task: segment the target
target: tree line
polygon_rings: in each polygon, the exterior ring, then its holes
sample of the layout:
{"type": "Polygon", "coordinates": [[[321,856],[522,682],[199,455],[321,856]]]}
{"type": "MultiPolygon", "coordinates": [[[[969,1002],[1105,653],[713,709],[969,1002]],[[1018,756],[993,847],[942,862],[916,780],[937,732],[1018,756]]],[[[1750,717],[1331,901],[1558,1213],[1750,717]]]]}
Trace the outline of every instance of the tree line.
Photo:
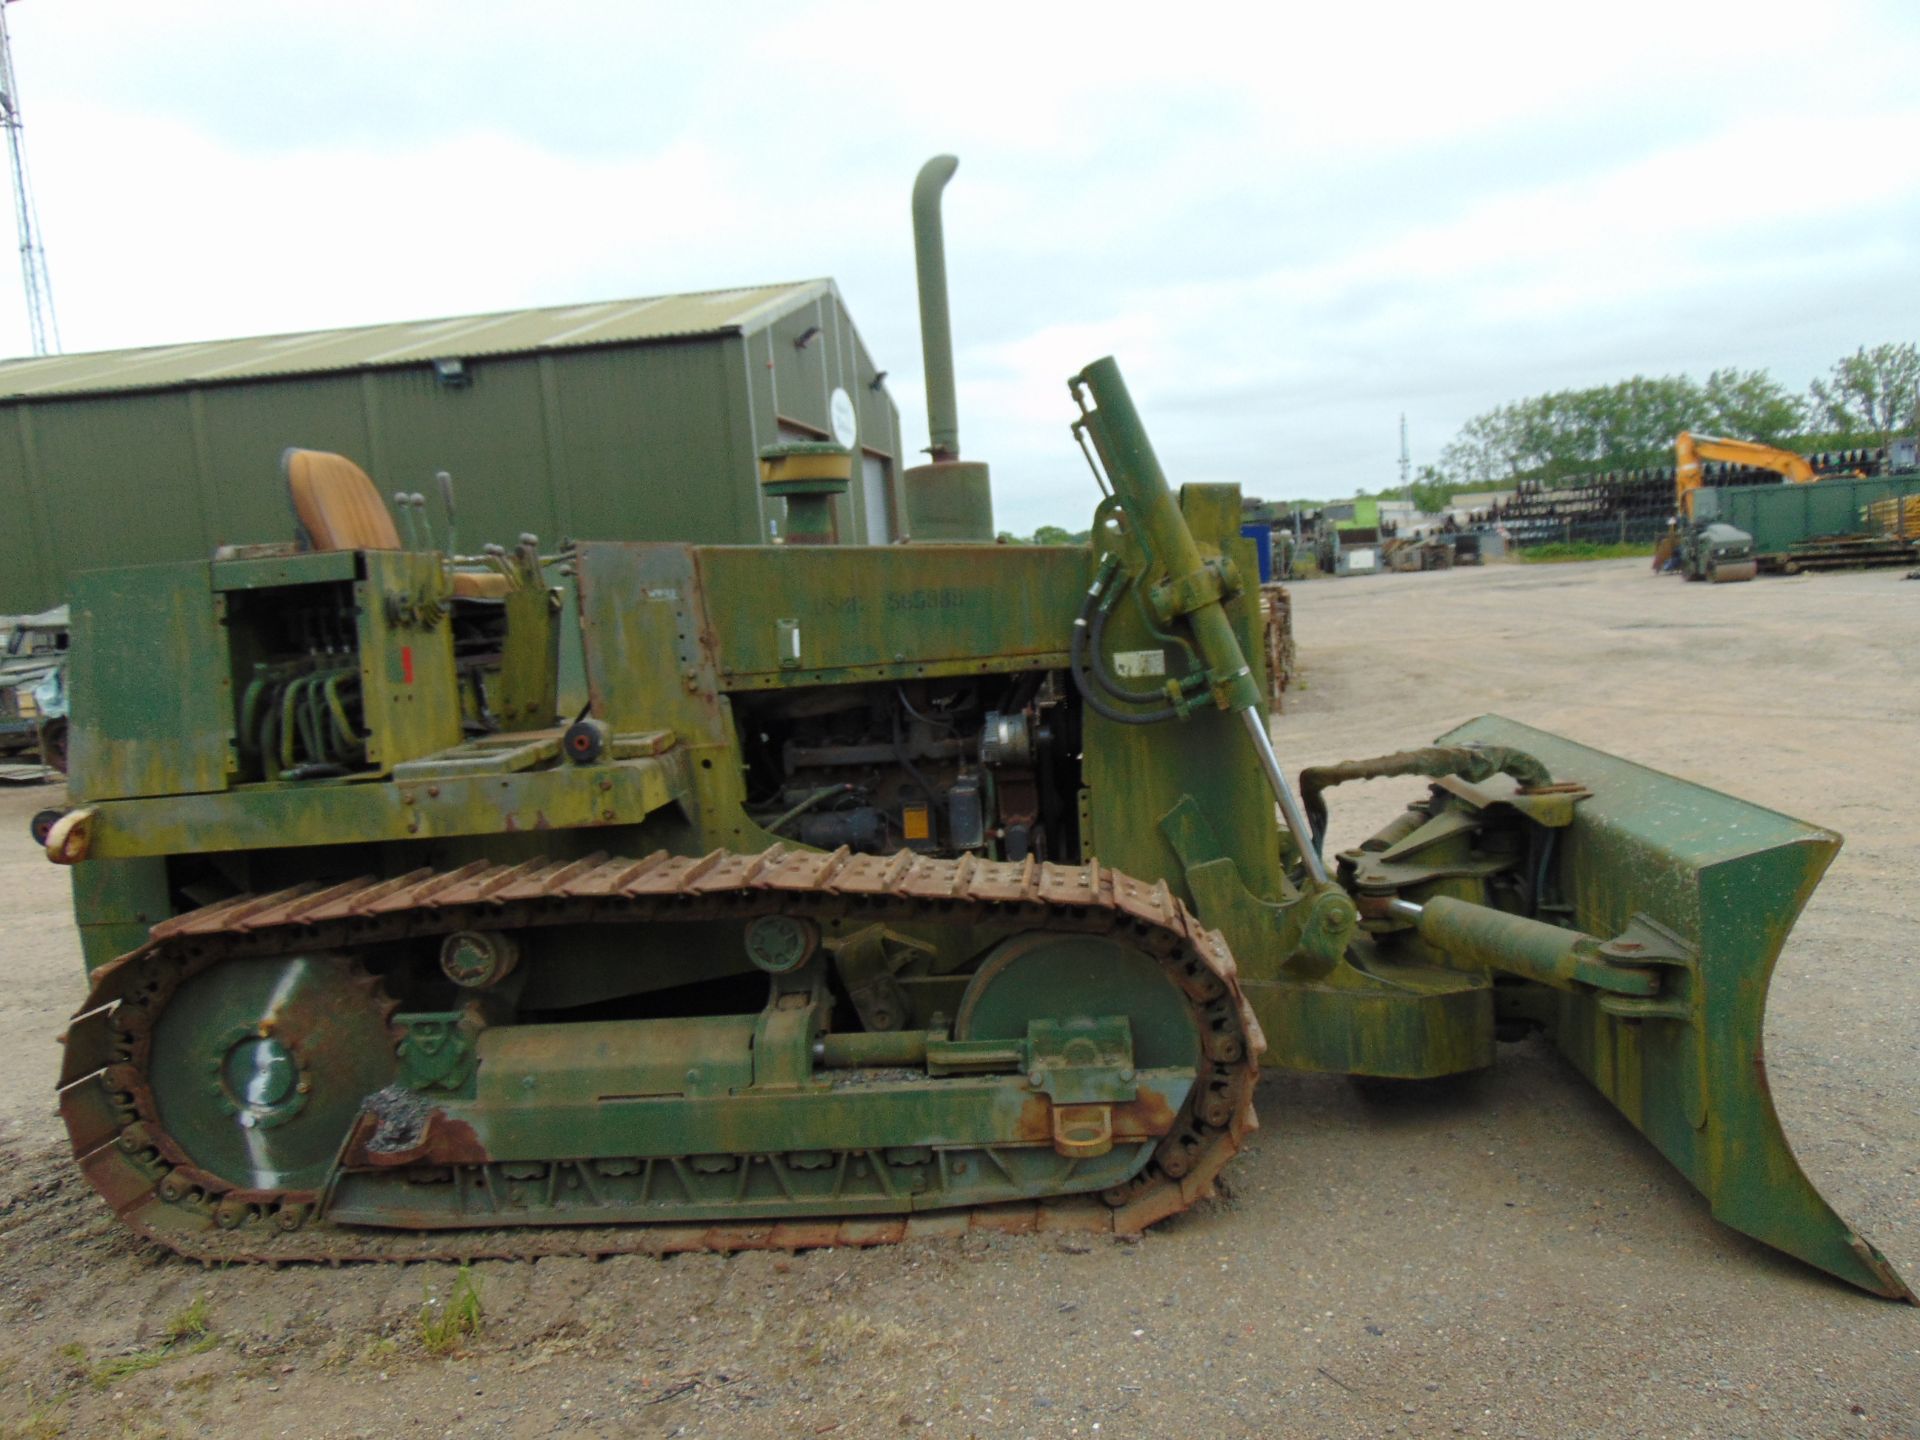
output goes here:
{"type": "Polygon", "coordinates": [[[1815,378],[1804,393],[1790,390],[1764,369],[1717,368],[1702,382],[1688,375],[1638,376],[1612,384],[1553,392],[1504,404],[1470,419],[1441,453],[1439,464],[1422,466],[1413,485],[1380,493],[1409,495],[1422,510],[1439,510],[1453,493],[1535,480],[1550,484],[1593,472],[1671,465],[1674,435],[1683,430],[1747,439],[1802,452],[1884,446],[1895,436],[1920,428],[1920,348],[1911,342],[1861,348],[1835,362],[1826,376],[1815,378]]]}
{"type": "MultiPolygon", "coordinates": [[[[1422,511],[1437,513],[1460,491],[1508,488],[1520,481],[1555,483],[1598,472],[1672,465],[1674,437],[1682,430],[1745,439],[1804,453],[1887,446],[1894,436],[1920,431],[1920,345],[1890,343],[1856,349],[1800,393],[1789,390],[1764,369],[1716,368],[1703,382],[1686,375],[1632,378],[1612,384],[1553,392],[1505,404],[1471,418],[1441,453],[1439,465],[1422,465],[1411,484],[1356,495],[1411,498],[1422,511]]],[[[1046,544],[1086,543],[1089,534],[1046,524],[1027,540],[1002,532],[1003,542],[1046,544]]],[[[1292,500],[1286,507],[1313,509],[1323,502],[1292,500]]]]}

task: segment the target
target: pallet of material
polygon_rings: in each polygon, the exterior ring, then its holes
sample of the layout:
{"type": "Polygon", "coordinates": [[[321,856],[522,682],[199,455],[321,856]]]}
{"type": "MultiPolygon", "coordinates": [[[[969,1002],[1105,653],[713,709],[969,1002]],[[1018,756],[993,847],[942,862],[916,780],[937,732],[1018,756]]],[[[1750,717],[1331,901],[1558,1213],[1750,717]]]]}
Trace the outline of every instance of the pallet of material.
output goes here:
{"type": "Polygon", "coordinates": [[[1866,506],[1863,513],[1868,529],[1900,536],[1920,536],[1920,495],[1909,495],[1904,497],[1890,498],[1875,501],[1866,506]]]}

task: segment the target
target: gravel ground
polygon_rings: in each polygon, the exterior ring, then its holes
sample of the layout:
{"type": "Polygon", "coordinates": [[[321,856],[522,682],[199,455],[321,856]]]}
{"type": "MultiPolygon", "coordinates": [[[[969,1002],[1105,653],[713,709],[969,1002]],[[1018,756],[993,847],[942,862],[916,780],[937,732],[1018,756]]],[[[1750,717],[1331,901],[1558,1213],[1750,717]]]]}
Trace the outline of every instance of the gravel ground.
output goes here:
{"type": "MultiPolygon", "coordinates": [[[[9,979],[0,1046],[0,1436],[879,1436],[1525,1436],[1906,1437],[1920,1435],[1920,1311],[1868,1298],[1718,1226],[1678,1176],[1543,1045],[1506,1046],[1493,1073],[1388,1096],[1335,1078],[1272,1075],[1260,1087],[1261,1132],[1229,1171],[1229,1193],[1131,1244],[1040,1237],[979,1239],[876,1251],[477,1266],[481,1333],[441,1359],[422,1348],[422,1301],[449,1297],[457,1274],[444,1266],[203,1270],[121,1234],[63,1157],[50,1099],[58,1030],[81,990],[63,880],[24,838],[45,790],[0,793],[0,967],[9,979]]],[[[1912,1280],[1920,1279],[1920,984],[1911,959],[1920,912],[1910,831],[1920,739],[1919,588],[1886,571],[1705,587],[1648,578],[1639,561],[1312,582],[1296,589],[1303,678],[1275,732],[1288,767],[1397,749],[1490,709],[1840,829],[1849,842],[1792,938],[1776,976],[1767,1042],[1774,1092],[1789,1134],[1812,1177],[1912,1280]]],[[[1376,782],[1336,792],[1334,843],[1352,843],[1405,803],[1406,783],[1376,782]]]]}

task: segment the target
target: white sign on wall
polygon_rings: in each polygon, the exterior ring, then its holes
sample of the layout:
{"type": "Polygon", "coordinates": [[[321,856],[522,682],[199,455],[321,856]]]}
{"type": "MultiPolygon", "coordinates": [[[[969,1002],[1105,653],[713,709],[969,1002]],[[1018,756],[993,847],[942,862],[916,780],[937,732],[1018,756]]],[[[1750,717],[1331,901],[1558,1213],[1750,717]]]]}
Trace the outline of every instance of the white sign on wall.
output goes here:
{"type": "Polygon", "coordinates": [[[857,412],[850,396],[844,388],[836,387],[831,394],[829,410],[832,433],[837,443],[852,450],[858,440],[858,425],[857,412]]]}

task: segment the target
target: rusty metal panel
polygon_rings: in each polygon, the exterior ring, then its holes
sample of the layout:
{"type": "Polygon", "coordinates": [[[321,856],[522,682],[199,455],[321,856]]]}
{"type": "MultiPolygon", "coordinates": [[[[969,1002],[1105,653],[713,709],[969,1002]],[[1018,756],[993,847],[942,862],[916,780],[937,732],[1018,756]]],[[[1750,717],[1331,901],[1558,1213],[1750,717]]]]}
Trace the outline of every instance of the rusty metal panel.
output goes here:
{"type": "Polygon", "coordinates": [[[226,634],[210,589],[206,563],[135,567],[87,574],[77,585],[72,612],[71,727],[72,799],[89,801],[138,796],[183,796],[223,790],[230,774],[233,699],[226,634]]]}

